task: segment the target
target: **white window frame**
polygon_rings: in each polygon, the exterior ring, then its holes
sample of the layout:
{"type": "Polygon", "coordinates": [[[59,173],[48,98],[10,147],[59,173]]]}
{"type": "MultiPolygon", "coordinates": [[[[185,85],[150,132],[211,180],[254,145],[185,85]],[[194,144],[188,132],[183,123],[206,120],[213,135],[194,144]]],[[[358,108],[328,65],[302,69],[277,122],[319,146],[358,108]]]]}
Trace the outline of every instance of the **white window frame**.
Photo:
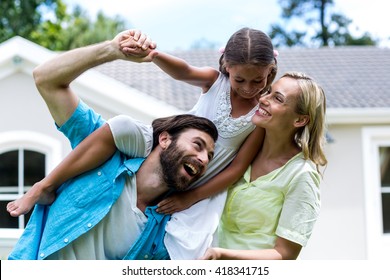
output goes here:
{"type": "MultiPolygon", "coordinates": [[[[44,134],[31,131],[8,131],[0,133],[0,154],[10,151],[22,149],[35,151],[45,155],[45,176],[62,160],[62,145],[60,141],[44,134]]],[[[23,229],[0,229],[0,246],[6,245],[9,246],[10,240],[17,240],[23,232],[23,229]],[[6,244],[2,243],[6,242],[6,244]]],[[[1,197],[7,199],[5,194],[1,197]]]]}
{"type": "Polygon", "coordinates": [[[367,259],[387,259],[390,248],[390,233],[383,233],[382,201],[381,192],[380,164],[379,153],[379,147],[388,146],[390,147],[390,126],[375,126],[373,127],[366,127],[362,129],[362,137],[364,176],[365,200],[366,228],[367,238],[366,242],[367,246],[367,259]]]}

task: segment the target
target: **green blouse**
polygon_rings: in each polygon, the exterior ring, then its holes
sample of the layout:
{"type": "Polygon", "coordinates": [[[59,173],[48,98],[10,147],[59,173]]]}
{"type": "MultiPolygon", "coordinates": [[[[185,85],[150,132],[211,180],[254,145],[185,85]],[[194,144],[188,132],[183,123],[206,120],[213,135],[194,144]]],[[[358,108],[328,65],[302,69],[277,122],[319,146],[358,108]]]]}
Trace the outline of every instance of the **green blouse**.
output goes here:
{"type": "Polygon", "coordinates": [[[307,244],[320,211],[320,192],[319,187],[321,177],[312,161],[304,160],[301,152],[288,161],[285,165],[251,182],[250,177],[252,166],[249,166],[242,178],[228,189],[228,195],[218,232],[219,247],[237,249],[264,249],[273,248],[277,237],[281,237],[304,246],[307,244]]]}

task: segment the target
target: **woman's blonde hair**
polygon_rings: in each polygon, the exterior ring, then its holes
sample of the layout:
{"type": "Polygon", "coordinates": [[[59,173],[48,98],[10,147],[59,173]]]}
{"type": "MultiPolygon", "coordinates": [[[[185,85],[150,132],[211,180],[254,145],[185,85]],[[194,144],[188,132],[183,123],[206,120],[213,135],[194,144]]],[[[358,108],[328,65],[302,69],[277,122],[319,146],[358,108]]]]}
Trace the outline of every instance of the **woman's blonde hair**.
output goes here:
{"type": "Polygon", "coordinates": [[[297,72],[287,72],[281,77],[288,77],[296,80],[301,90],[301,93],[298,98],[297,102],[296,113],[309,116],[309,120],[307,124],[296,132],[295,136],[295,140],[301,148],[305,159],[311,159],[316,165],[318,171],[320,166],[324,166],[328,163],[324,151],[324,147],[326,140],[325,136],[326,126],[325,120],[326,106],[326,99],[324,91],[320,85],[310,77],[303,73],[297,72]]]}

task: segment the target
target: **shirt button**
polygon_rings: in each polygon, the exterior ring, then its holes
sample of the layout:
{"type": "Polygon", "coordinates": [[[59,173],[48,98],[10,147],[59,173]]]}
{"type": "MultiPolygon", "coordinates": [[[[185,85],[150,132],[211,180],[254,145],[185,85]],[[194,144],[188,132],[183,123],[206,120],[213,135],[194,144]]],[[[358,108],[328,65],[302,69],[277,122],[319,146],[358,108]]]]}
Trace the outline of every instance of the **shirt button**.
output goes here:
{"type": "Polygon", "coordinates": [[[91,222],[90,224],[89,222],[87,225],[88,228],[91,228],[92,226],[91,222]]]}
{"type": "Polygon", "coordinates": [[[65,238],[64,241],[66,243],[68,243],[69,239],[67,238],[65,238]]]}
{"type": "Polygon", "coordinates": [[[99,176],[101,176],[102,172],[101,174],[101,171],[98,171],[97,174],[99,176]]]}
{"type": "Polygon", "coordinates": [[[147,254],[143,257],[146,259],[148,259],[149,256],[147,254]]]}
{"type": "Polygon", "coordinates": [[[43,253],[41,253],[40,256],[42,258],[46,255],[43,253]]]}

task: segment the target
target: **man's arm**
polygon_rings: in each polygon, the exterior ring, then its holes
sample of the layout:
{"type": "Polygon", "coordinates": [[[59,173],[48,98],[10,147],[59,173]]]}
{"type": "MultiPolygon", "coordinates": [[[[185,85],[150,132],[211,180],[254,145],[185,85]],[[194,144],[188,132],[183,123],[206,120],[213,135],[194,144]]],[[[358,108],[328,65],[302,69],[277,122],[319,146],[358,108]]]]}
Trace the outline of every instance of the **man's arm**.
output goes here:
{"type": "MultiPolygon", "coordinates": [[[[126,57],[119,49],[119,41],[131,31],[127,31],[119,34],[111,41],[76,49],[62,54],[37,67],[34,71],[34,77],[39,91],[46,103],[57,125],[61,126],[69,119],[76,108],[78,103],[78,98],[74,92],[70,89],[70,83],[85,71],[100,64],[117,59],[126,57]]],[[[16,217],[29,212],[35,203],[49,204],[53,202],[55,198],[55,191],[63,182],[84,172],[92,169],[98,166],[104,162],[115,152],[116,148],[112,133],[108,125],[105,125],[93,133],[83,141],[46,177],[35,185],[21,198],[11,202],[7,206],[7,210],[12,216],[16,217]]],[[[143,37],[133,43],[139,48],[151,42],[147,38],[143,37]]]]}
{"type": "MultiPolygon", "coordinates": [[[[34,69],[33,74],[37,88],[46,103],[53,118],[58,126],[64,124],[74,111],[78,103],[78,96],[70,89],[70,83],[87,70],[104,63],[118,59],[134,60],[135,58],[130,56],[126,56],[119,48],[119,42],[132,31],[126,31],[117,35],[113,40],[72,50],[59,55],[34,69]]],[[[151,43],[149,38],[143,37],[133,43],[134,48],[147,46],[151,43]]]]}

